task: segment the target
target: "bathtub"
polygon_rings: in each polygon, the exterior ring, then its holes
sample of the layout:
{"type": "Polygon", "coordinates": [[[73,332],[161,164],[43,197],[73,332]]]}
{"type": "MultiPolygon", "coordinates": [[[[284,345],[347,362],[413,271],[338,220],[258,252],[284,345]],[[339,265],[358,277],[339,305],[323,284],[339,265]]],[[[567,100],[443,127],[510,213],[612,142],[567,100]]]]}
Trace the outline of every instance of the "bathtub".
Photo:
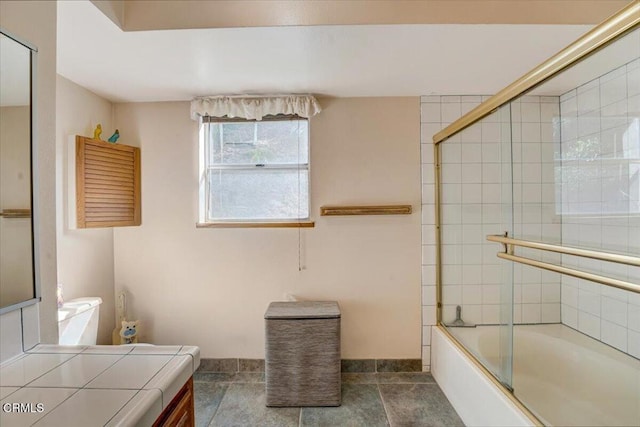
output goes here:
{"type": "MultiPolygon", "coordinates": [[[[514,395],[545,424],[561,426],[640,426],[640,361],[559,323],[543,325],[515,325],[514,330],[513,382],[514,395]]],[[[492,370],[498,368],[498,348],[499,326],[479,326],[475,328],[450,328],[449,331],[492,370]]],[[[438,354],[447,349],[446,340],[451,340],[443,331],[433,345],[443,347],[433,349],[433,353],[438,354]]],[[[513,407],[509,410],[521,410],[523,425],[531,425],[534,421],[526,418],[526,410],[522,411],[517,402],[510,402],[513,407]]],[[[499,425],[486,420],[477,423],[472,419],[468,421],[462,418],[469,425],[499,425]]],[[[436,381],[440,375],[443,381],[449,380],[438,372],[437,360],[433,368],[436,381]]],[[[441,354],[435,357],[441,362],[451,355],[441,354]]],[[[450,389],[455,392],[453,383],[450,389]]]]}

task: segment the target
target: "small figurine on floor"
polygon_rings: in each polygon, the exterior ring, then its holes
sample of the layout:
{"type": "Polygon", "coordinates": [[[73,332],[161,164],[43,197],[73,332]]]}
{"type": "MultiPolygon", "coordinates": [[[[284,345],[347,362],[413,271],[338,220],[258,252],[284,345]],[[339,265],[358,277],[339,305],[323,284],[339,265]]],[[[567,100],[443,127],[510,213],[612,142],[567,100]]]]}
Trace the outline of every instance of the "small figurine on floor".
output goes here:
{"type": "Polygon", "coordinates": [[[116,129],[114,133],[108,138],[108,142],[112,143],[116,143],[120,135],[118,129],[116,129]]]}
{"type": "Polygon", "coordinates": [[[138,321],[130,321],[122,320],[122,327],[120,331],[121,344],[130,344],[138,342],[137,333],[137,325],[138,321]]]}
{"type": "Polygon", "coordinates": [[[95,131],[94,129],[94,134],[93,139],[101,140],[100,139],[102,138],[100,138],[102,131],[102,129],[101,124],[97,124],[95,131]]]}

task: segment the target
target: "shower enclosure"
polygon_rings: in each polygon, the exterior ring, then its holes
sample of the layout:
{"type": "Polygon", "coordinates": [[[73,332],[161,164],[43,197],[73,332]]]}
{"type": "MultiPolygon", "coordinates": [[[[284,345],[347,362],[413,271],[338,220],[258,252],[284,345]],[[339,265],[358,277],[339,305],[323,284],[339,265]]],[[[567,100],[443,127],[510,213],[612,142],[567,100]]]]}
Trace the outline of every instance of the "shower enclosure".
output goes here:
{"type": "Polygon", "coordinates": [[[436,280],[438,324],[501,383],[504,393],[524,406],[534,420],[547,425],[640,425],[640,4],[636,1],[527,75],[484,102],[434,136],[436,227],[436,280]]]}

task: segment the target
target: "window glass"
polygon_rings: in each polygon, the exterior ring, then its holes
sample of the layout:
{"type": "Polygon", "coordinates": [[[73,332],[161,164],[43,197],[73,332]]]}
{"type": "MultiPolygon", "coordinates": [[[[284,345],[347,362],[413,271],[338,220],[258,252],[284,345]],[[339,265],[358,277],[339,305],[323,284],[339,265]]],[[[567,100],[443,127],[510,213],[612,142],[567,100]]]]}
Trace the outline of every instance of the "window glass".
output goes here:
{"type": "Polygon", "coordinates": [[[208,217],[218,219],[237,219],[241,220],[260,219],[295,219],[308,217],[308,170],[279,170],[269,169],[267,170],[218,170],[209,174],[209,180],[210,196],[208,210],[208,217]]]}
{"type": "Polygon", "coordinates": [[[304,120],[287,120],[283,121],[274,121],[231,123],[210,123],[210,163],[231,164],[284,163],[294,164],[299,163],[308,163],[308,122],[304,120]]]}
{"type": "Polygon", "coordinates": [[[203,123],[205,130],[201,134],[204,160],[201,183],[202,222],[228,221],[268,221],[309,219],[309,144],[308,123],[307,119],[292,119],[288,117],[282,120],[273,119],[262,121],[224,121],[203,123]]]}

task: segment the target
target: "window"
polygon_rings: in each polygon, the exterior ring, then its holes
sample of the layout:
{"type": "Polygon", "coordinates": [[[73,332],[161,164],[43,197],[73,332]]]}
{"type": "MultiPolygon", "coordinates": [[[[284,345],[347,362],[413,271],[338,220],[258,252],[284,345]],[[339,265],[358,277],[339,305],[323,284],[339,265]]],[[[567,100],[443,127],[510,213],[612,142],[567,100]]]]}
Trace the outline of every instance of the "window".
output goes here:
{"type": "MultiPolygon", "coordinates": [[[[556,176],[557,198],[556,205],[562,215],[609,216],[623,215],[624,216],[640,214],[640,119],[634,117],[626,124],[620,127],[605,130],[599,133],[562,143],[561,167],[556,176]]],[[[599,125],[601,116],[594,116],[599,125]]],[[[592,116],[584,120],[595,120],[592,116]]]]}
{"type": "Polygon", "coordinates": [[[296,116],[277,115],[264,117],[261,121],[238,119],[203,117],[200,133],[200,223],[235,222],[286,222],[308,220],[309,216],[309,128],[307,119],[296,116]]]}

